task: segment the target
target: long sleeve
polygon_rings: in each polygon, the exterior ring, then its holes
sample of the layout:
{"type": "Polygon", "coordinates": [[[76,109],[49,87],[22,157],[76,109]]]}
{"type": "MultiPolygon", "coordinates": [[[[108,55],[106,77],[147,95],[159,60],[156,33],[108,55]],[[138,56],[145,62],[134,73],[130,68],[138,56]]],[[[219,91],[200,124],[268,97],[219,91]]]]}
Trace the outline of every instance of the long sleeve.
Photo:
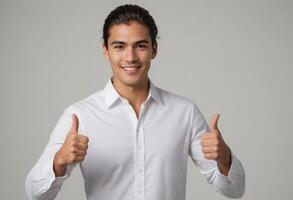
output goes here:
{"type": "Polygon", "coordinates": [[[217,191],[223,195],[227,197],[234,198],[240,198],[244,194],[245,188],[245,174],[244,169],[241,163],[234,153],[231,152],[232,163],[229,171],[228,176],[223,175],[220,171],[218,167],[217,162],[213,160],[208,160],[204,158],[200,143],[201,135],[209,130],[209,128],[202,114],[195,104],[193,102],[193,110],[191,118],[191,141],[190,143],[189,154],[196,166],[198,166],[201,174],[205,176],[209,184],[213,184],[217,191]]]}
{"type": "Polygon", "coordinates": [[[54,157],[56,153],[61,147],[66,137],[71,125],[71,113],[69,109],[66,109],[60,118],[55,127],[50,137],[50,139],[43,152],[36,164],[33,168],[29,173],[26,180],[26,190],[29,200],[50,200],[55,198],[60,190],[63,183],[70,175],[72,171],[76,164],[71,165],[67,166],[64,176],[60,177],[55,177],[55,174],[53,170],[53,163],[54,157]]]}

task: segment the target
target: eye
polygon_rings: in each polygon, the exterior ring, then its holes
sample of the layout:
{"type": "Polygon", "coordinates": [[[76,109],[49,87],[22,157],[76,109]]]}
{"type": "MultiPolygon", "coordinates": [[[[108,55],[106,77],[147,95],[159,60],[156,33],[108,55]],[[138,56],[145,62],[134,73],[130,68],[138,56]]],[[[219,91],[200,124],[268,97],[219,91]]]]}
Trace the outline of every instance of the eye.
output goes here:
{"type": "Polygon", "coordinates": [[[136,46],[139,47],[137,48],[143,49],[147,48],[147,46],[143,44],[140,44],[136,46]]]}
{"type": "Polygon", "coordinates": [[[119,50],[123,49],[123,46],[121,45],[118,45],[114,46],[114,49],[118,49],[119,50]]]}

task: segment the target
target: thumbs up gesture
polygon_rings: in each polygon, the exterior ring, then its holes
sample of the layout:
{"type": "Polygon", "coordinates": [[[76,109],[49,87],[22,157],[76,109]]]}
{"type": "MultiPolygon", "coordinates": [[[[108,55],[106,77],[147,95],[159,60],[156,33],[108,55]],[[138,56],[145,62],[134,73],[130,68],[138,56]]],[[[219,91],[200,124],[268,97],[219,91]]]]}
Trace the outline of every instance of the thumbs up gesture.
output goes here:
{"type": "Polygon", "coordinates": [[[219,114],[214,114],[211,120],[210,129],[211,130],[207,132],[202,135],[201,140],[201,145],[203,153],[205,159],[218,161],[217,162],[221,172],[222,173],[227,176],[231,165],[231,152],[229,146],[225,143],[223,139],[220,131],[217,124],[220,116],[219,114]]]}
{"type": "Polygon", "coordinates": [[[62,176],[64,173],[67,165],[83,161],[87,153],[89,139],[86,136],[78,134],[78,130],[79,122],[77,117],[74,113],[72,116],[72,125],[66,138],[64,143],[60,149],[55,155],[54,160],[54,168],[55,176],[62,176]]]}

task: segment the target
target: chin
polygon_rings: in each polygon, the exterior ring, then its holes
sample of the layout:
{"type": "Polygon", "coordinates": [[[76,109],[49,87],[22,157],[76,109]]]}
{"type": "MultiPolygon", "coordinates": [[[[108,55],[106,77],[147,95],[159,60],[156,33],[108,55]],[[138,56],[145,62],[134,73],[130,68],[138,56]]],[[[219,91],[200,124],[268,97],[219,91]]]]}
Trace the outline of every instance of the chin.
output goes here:
{"type": "Polygon", "coordinates": [[[126,80],[128,81],[123,81],[124,84],[128,86],[135,86],[140,85],[140,82],[138,81],[132,80],[134,81],[126,80]]]}
{"type": "Polygon", "coordinates": [[[123,80],[122,79],[122,83],[128,86],[135,86],[140,85],[144,82],[142,80],[137,78],[138,77],[135,77],[131,78],[127,78],[123,80]]]}

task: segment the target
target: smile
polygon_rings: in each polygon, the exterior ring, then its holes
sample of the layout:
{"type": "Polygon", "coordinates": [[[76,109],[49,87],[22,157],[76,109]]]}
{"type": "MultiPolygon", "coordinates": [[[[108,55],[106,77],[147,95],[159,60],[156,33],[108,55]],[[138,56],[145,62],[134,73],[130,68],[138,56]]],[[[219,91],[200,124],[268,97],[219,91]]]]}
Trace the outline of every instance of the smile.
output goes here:
{"type": "Polygon", "coordinates": [[[128,73],[134,73],[138,71],[141,66],[126,66],[122,67],[124,70],[125,71],[128,73]]]}

